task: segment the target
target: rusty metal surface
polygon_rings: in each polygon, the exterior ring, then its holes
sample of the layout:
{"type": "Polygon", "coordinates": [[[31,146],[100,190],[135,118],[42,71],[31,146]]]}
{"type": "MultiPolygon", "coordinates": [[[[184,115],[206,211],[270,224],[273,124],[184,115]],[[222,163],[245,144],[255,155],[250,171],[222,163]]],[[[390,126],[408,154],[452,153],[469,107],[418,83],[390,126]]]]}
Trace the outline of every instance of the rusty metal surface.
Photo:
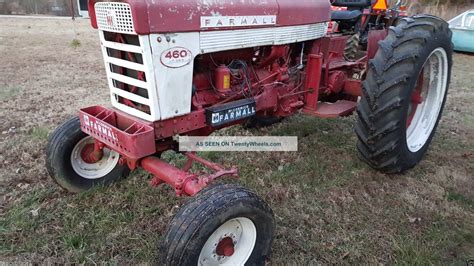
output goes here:
{"type": "Polygon", "coordinates": [[[208,161],[201,157],[200,157],[193,153],[186,153],[188,160],[182,170],[154,156],[150,156],[142,159],[140,163],[143,168],[154,175],[154,178],[149,182],[153,187],[163,183],[166,183],[174,188],[177,195],[179,196],[184,195],[193,196],[213,181],[218,178],[225,176],[232,176],[237,177],[237,169],[235,168],[226,169],[219,164],[208,161]],[[213,173],[199,175],[189,171],[193,163],[199,163],[214,171],[213,173]]]}
{"type": "MultiPolygon", "coordinates": [[[[330,6],[329,1],[321,0],[302,0],[298,1],[286,0],[187,0],[178,1],[158,0],[148,0],[144,1],[132,0],[123,0],[122,2],[130,4],[135,30],[138,34],[143,34],[173,32],[185,32],[207,30],[218,30],[233,29],[237,26],[239,17],[249,17],[247,22],[249,26],[238,25],[240,29],[259,27],[302,25],[330,21],[330,6]],[[203,29],[201,26],[201,17],[221,17],[223,25],[229,24],[228,27],[217,26],[217,20],[211,23],[216,23],[215,27],[210,26],[203,29]],[[256,16],[275,16],[275,23],[272,23],[271,18],[268,17],[264,24],[258,17],[258,24],[254,23],[253,18],[256,16]],[[228,19],[235,19],[233,22],[228,19]]],[[[92,27],[98,28],[94,18],[95,14],[93,8],[88,10],[92,10],[91,15],[92,27]]],[[[90,0],[90,6],[97,2],[105,2],[101,0],[90,0]]]]}
{"type": "Polygon", "coordinates": [[[146,124],[135,118],[130,118],[129,116],[118,111],[112,110],[99,106],[91,106],[80,110],[79,115],[82,131],[108,146],[110,148],[129,158],[138,159],[152,154],[156,151],[155,147],[154,128],[146,124]]]}

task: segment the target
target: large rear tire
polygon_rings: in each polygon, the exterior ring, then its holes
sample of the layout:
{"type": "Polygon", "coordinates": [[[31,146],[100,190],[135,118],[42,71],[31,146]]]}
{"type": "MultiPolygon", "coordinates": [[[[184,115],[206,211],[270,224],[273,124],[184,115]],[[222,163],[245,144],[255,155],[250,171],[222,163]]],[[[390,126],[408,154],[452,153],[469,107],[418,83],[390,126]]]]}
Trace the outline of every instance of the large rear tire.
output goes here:
{"type": "Polygon", "coordinates": [[[361,158],[374,168],[386,173],[397,173],[402,172],[413,167],[420,161],[427,150],[436,130],[446,99],[451,72],[452,60],[452,54],[451,33],[446,22],[436,17],[424,15],[400,19],[399,25],[390,28],[389,33],[385,40],[379,42],[379,48],[374,58],[370,61],[366,80],[363,83],[363,96],[357,108],[358,120],[355,128],[358,138],[357,148],[361,158]]]}
{"type": "Polygon", "coordinates": [[[344,51],[344,58],[348,61],[354,61],[359,58],[358,57],[358,53],[360,52],[360,33],[356,33],[350,37],[346,42],[345,48],[344,51]]]}
{"type": "Polygon", "coordinates": [[[230,184],[217,184],[206,188],[184,205],[173,218],[169,225],[157,259],[160,265],[264,265],[267,257],[270,253],[275,227],[273,213],[268,205],[255,194],[242,187],[230,184]]]}

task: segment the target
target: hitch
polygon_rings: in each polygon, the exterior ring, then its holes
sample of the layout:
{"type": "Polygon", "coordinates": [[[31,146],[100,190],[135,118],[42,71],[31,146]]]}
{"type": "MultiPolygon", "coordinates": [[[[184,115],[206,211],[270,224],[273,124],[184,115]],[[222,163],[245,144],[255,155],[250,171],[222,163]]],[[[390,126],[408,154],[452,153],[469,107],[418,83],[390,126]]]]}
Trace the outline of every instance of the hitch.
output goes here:
{"type": "Polygon", "coordinates": [[[222,165],[208,161],[192,152],[189,152],[184,155],[188,158],[182,170],[162,160],[155,156],[150,156],[142,159],[140,163],[142,168],[154,175],[153,179],[149,182],[151,186],[155,187],[163,183],[166,183],[174,187],[177,196],[186,195],[193,196],[214,180],[220,177],[227,175],[238,177],[237,172],[238,172],[237,168],[233,167],[229,169],[225,169],[222,165]],[[200,175],[189,172],[194,162],[200,163],[210,169],[214,170],[214,173],[200,175]]]}

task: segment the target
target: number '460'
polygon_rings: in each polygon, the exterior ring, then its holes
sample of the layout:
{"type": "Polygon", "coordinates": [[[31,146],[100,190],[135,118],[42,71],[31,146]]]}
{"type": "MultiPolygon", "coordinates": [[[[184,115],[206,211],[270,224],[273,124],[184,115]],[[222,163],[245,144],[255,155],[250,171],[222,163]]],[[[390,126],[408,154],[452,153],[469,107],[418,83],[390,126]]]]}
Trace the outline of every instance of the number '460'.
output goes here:
{"type": "Polygon", "coordinates": [[[187,51],[183,49],[184,50],[178,50],[168,51],[168,53],[166,53],[165,58],[173,59],[173,58],[177,59],[178,58],[183,58],[188,56],[188,52],[187,51]]]}

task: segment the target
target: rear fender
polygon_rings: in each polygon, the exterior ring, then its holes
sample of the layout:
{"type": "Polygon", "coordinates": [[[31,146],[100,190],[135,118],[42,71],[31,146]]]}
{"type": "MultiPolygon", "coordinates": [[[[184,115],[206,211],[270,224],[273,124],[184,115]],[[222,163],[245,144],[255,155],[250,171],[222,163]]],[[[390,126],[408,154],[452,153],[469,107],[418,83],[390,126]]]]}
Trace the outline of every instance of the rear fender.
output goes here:
{"type": "Polygon", "coordinates": [[[379,47],[378,42],[386,38],[388,32],[385,28],[381,30],[373,30],[369,31],[368,37],[368,41],[367,52],[368,59],[372,59],[375,55],[379,47]]]}

